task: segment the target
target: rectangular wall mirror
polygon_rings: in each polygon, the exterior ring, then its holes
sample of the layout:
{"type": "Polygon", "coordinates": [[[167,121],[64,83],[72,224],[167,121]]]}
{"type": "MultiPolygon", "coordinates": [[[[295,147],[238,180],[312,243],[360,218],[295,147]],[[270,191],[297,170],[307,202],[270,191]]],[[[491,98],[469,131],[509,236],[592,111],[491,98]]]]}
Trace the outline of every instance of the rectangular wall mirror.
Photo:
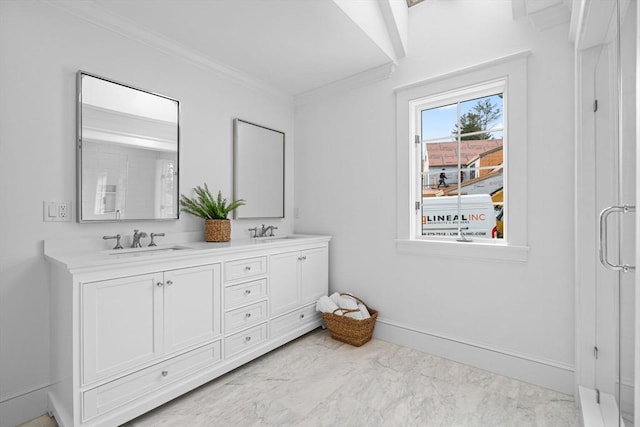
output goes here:
{"type": "Polygon", "coordinates": [[[284,191],[285,133],[241,120],[235,118],[234,123],[234,200],[244,199],[246,204],[235,211],[235,219],[268,218],[284,218],[284,191]]]}
{"type": "Polygon", "coordinates": [[[77,75],[78,103],[77,113],[78,131],[77,159],[78,179],[78,222],[115,221],[162,220],[177,219],[179,215],[178,200],[179,191],[178,180],[180,121],[180,108],[179,101],[80,71],[77,75]]]}

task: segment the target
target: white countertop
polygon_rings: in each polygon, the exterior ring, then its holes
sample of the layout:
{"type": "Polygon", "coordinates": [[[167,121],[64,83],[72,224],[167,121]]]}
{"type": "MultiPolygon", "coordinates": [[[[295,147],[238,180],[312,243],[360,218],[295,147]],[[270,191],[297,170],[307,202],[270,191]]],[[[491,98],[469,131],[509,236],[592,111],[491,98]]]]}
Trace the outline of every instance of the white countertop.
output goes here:
{"type": "MultiPolygon", "coordinates": [[[[272,248],[276,248],[304,244],[326,243],[330,240],[331,236],[292,234],[294,235],[232,240],[228,242],[216,242],[190,241],[189,236],[174,239],[174,243],[165,243],[152,247],[113,249],[87,248],[87,238],[80,242],[72,242],[68,240],[53,240],[44,242],[44,253],[46,258],[51,261],[60,264],[70,270],[80,268],[104,267],[166,261],[202,256],[239,253],[272,248]]],[[[92,239],[92,246],[96,246],[93,241],[101,242],[101,239],[92,239]]]]}

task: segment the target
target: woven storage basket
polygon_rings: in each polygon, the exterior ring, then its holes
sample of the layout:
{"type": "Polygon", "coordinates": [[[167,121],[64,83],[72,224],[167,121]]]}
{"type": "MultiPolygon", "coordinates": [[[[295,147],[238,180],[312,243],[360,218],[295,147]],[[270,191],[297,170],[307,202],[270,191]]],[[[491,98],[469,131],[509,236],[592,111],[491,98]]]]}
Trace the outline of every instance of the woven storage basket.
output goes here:
{"type": "Polygon", "coordinates": [[[205,220],[205,238],[207,242],[225,242],[230,241],[231,231],[231,224],[230,220],[226,219],[214,219],[210,220],[205,220]]]}
{"type": "Polygon", "coordinates": [[[356,312],[360,310],[350,310],[338,308],[332,313],[322,313],[325,324],[331,335],[335,339],[357,347],[361,346],[370,340],[372,336],[378,312],[368,306],[360,299],[348,293],[340,293],[343,295],[351,297],[366,307],[369,312],[371,317],[363,320],[359,320],[335,313],[340,311],[344,314],[351,312],[356,312]]]}

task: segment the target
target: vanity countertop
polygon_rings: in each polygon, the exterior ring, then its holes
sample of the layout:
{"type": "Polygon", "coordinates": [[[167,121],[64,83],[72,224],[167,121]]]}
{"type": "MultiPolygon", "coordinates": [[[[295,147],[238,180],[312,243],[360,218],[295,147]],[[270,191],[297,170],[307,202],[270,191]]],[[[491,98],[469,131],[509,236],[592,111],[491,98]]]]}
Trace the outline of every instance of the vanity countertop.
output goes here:
{"type": "Polygon", "coordinates": [[[166,243],[151,247],[116,249],[97,249],[79,248],[78,245],[63,244],[59,241],[44,241],[44,254],[46,258],[53,262],[61,265],[70,270],[81,268],[96,268],[146,263],[154,263],[203,256],[223,254],[239,254],[246,252],[304,244],[326,243],[332,238],[324,235],[312,235],[292,234],[292,235],[245,239],[233,239],[228,242],[187,241],[180,239],[175,243],[166,243]]]}

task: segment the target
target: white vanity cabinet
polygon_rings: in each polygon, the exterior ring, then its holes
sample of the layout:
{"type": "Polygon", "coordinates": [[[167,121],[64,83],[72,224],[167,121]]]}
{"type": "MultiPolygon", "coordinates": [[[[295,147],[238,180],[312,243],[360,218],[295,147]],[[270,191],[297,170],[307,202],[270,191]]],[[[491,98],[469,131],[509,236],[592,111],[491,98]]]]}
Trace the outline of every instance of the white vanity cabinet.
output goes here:
{"type": "Polygon", "coordinates": [[[160,273],[86,283],[81,288],[82,300],[81,339],[82,384],[86,384],[132,368],[161,356],[163,352],[162,307],[163,300],[162,289],[156,289],[156,282],[163,279],[160,273]]]}
{"type": "Polygon", "coordinates": [[[315,303],[320,296],[327,295],[328,287],[328,246],[320,246],[306,249],[275,254],[270,257],[270,308],[272,336],[274,337],[296,326],[319,320],[319,314],[315,312],[315,303]]]}
{"type": "Polygon", "coordinates": [[[237,354],[248,351],[268,340],[268,295],[267,256],[254,257],[236,259],[225,262],[225,296],[229,296],[229,299],[225,299],[225,357],[230,358],[237,354]]]}
{"type": "Polygon", "coordinates": [[[277,254],[270,256],[270,281],[272,285],[270,296],[271,315],[274,316],[291,310],[305,303],[316,302],[319,297],[327,294],[328,284],[328,251],[326,247],[314,248],[277,254]]]}
{"type": "Polygon", "coordinates": [[[130,369],[168,354],[175,353],[187,348],[208,342],[221,333],[221,315],[219,310],[221,295],[220,264],[202,266],[107,280],[83,283],[81,290],[81,316],[83,385],[130,369]]]}
{"type": "Polygon", "coordinates": [[[50,262],[51,292],[51,363],[52,383],[49,394],[50,410],[61,427],[91,427],[120,425],[178,396],[226,373],[320,326],[322,321],[314,309],[317,298],[328,293],[328,236],[308,236],[266,242],[249,241],[228,245],[191,242],[189,250],[130,253],[109,251],[92,254],[55,253],[45,241],[45,254],[50,262]]]}

